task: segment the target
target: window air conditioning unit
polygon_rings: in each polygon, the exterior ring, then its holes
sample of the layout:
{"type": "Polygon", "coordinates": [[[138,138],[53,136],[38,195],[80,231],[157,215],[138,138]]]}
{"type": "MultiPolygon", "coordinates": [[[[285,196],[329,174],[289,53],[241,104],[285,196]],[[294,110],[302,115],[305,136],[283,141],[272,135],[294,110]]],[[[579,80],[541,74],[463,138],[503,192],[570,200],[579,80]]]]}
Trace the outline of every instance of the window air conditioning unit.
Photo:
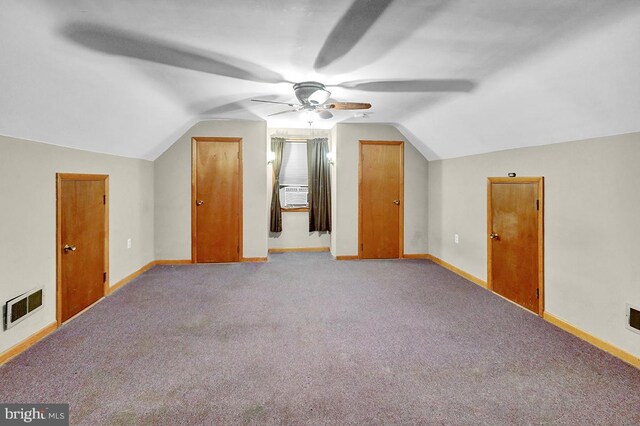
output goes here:
{"type": "Polygon", "coordinates": [[[288,206],[308,206],[308,187],[300,186],[291,186],[284,188],[284,204],[288,206]]]}

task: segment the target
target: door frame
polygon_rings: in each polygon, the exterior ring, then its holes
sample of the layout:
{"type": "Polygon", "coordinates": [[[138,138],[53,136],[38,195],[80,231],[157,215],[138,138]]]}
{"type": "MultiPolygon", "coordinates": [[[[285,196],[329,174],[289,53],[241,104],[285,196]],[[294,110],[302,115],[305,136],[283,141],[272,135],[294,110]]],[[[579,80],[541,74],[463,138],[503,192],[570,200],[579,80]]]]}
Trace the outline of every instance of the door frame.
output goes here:
{"type": "Polygon", "coordinates": [[[363,218],[362,211],[363,198],[361,189],[362,185],[362,167],[363,145],[400,145],[400,169],[399,198],[400,202],[399,229],[399,259],[404,258],[404,141],[365,140],[359,140],[358,169],[358,240],[357,244],[358,259],[362,259],[362,222],[363,218]]]}
{"type": "Polygon", "coordinates": [[[492,242],[488,235],[492,232],[493,215],[492,212],[492,184],[496,183],[501,184],[534,183],[538,183],[538,189],[537,194],[539,203],[538,208],[537,226],[538,228],[538,287],[539,291],[538,306],[538,315],[543,317],[544,311],[544,208],[544,177],[489,177],[487,181],[487,279],[488,289],[493,292],[492,273],[492,242]]]}
{"type": "Polygon", "coordinates": [[[197,152],[196,147],[198,143],[215,142],[234,143],[238,144],[239,161],[238,165],[239,169],[238,207],[240,212],[239,225],[239,257],[238,261],[242,263],[243,255],[243,220],[244,216],[243,201],[243,158],[242,143],[243,139],[240,137],[192,137],[191,152],[192,162],[191,175],[191,263],[197,263],[197,211],[196,206],[197,184],[197,152]]]}
{"type": "Polygon", "coordinates": [[[103,297],[107,294],[110,286],[109,249],[109,175],[97,174],[56,173],[56,322],[59,327],[62,323],[62,257],[61,255],[63,246],[61,225],[62,223],[62,181],[69,180],[103,181],[105,193],[105,211],[104,224],[105,228],[104,249],[104,268],[106,275],[103,288],[103,297]]]}

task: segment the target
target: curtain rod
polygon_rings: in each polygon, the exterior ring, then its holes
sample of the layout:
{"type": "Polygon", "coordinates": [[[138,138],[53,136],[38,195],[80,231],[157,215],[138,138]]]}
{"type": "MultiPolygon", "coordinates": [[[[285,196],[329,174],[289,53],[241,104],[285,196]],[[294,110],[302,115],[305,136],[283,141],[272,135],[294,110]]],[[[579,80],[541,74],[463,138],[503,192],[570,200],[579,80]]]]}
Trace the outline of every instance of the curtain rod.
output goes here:
{"type": "MultiPolygon", "coordinates": [[[[316,139],[320,139],[317,137],[299,138],[287,137],[281,137],[283,138],[284,138],[286,142],[306,142],[309,140],[316,139]]],[[[272,135],[272,137],[280,137],[282,136],[276,136],[272,135]]],[[[329,139],[328,137],[324,137],[324,139],[329,139]]]]}
{"type": "Polygon", "coordinates": [[[322,134],[306,136],[298,135],[286,136],[288,135],[271,134],[270,137],[274,137],[283,138],[288,141],[306,141],[312,139],[321,138],[325,138],[330,139],[330,135],[327,133],[322,134]]]}

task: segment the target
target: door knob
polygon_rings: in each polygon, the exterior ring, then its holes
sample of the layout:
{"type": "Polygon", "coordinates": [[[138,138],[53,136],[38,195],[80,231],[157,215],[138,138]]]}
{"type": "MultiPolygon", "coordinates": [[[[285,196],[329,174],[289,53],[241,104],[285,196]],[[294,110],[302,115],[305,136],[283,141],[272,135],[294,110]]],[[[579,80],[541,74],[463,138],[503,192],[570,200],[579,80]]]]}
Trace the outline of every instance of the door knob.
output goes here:
{"type": "Polygon", "coordinates": [[[400,204],[400,200],[395,200],[392,202],[396,205],[399,205],[400,204]]]}
{"type": "Polygon", "coordinates": [[[496,233],[491,233],[489,236],[490,239],[499,239],[499,235],[496,233]]]}
{"type": "Polygon", "coordinates": [[[204,203],[204,201],[202,200],[196,200],[196,205],[199,206],[203,205],[204,203]]]}
{"type": "Polygon", "coordinates": [[[64,249],[65,252],[76,251],[76,246],[72,245],[70,245],[66,244],[63,249],[64,249]]]}

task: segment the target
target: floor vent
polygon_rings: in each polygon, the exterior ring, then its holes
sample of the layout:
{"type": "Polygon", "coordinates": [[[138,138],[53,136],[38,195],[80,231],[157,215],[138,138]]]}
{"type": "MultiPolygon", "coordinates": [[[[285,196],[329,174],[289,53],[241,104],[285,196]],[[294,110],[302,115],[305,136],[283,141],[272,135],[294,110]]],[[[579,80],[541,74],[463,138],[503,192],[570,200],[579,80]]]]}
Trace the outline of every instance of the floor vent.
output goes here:
{"type": "Polygon", "coordinates": [[[626,314],[627,320],[626,327],[630,330],[640,334],[640,308],[627,304],[627,310],[626,314]]]}
{"type": "Polygon", "coordinates": [[[42,308],[43,304],[43,293],[42,289],[37,289],[26,293],[24,293],[6,302],[4,312],[4,325],[6,330],[12,327],[42,308]]]}

